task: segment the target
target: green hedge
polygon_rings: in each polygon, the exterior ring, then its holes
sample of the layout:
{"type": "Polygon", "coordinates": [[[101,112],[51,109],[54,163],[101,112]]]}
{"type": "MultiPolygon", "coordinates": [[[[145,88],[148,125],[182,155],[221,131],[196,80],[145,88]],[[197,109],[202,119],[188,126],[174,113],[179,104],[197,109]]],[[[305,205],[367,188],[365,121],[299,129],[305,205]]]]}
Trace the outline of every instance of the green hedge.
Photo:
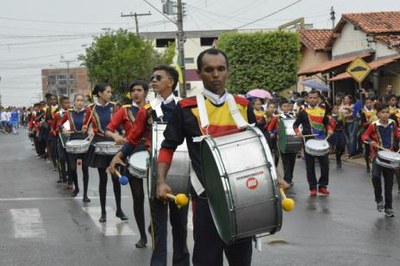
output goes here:
{"type": "Polygon", "coordinates": [[[227,86],[230,92],[243,94],[252,89],[257,88],[263,88],[272,91],[282,91],[294,85],[297,80],[297,74],[300,57],[300,41],[297,33],[277,31],[271,32],[239,33],[233,32],[222,34],[219,39],[219,48],[227,53],[229,61],[229,78],[227,86]]]}

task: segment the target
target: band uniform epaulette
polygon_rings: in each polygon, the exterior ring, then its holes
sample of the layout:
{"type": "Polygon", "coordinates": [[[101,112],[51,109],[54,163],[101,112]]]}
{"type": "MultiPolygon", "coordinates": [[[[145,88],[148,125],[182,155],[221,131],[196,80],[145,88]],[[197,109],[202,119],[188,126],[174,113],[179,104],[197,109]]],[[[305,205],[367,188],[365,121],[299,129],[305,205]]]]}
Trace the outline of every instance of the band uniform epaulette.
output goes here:
{"type": "Polygon", "coordinates": [[[179,101],[178,104],[183,108],[189,107],[193,107],[197,106],[197,104],[196,97],[194,96],[192,97],[186,98],[179,101]]]}
{"type": "Polygon", "coordinates": [[[95,104],[95,103],[90,103],[86,106],[90,108],[95,104]]]}
{"type": "Polygon", "coordinates": [[[146,110],[151,108],[151,107],[150,103],[147,103],[143,106],[146,110]]]}
{"type": "Polygon", "coordinates": [[[73,111],[75,109],[73,108],[69,108],[68,111],[73,111]]]}
{"type": "Polygon", "coordinates": [[[121,107],[125,108],[129,108],[132,107],[132,104],[126,104],[121,107]]]}
{"type": "Polygon", "coordinates": [[[239,96],[235,95],[234,98],[236,102],[237,103],[243,106],[247,107],[247,106],[249,103],[247,99],[241,96],[239,96]]]}

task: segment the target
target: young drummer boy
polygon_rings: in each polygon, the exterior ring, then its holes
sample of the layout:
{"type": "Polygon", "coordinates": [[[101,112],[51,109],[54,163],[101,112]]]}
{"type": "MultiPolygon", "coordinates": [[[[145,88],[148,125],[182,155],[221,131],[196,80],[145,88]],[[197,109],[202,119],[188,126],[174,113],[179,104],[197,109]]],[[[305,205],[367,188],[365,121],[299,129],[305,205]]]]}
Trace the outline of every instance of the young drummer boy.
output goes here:
{"type": "Polygon", "coordinates": [[[394,120],[389,119],[390,114],[388,105],[385,103],[376,103],[375,108],[379,119],[370,124],[370,125],[362,137],[362,141],[368,141],[371,147],[372,171],[372,181],[374,189],[375,199],[377,205],[377,209],[380,213],[384,210],[385,215],[389,217],[394,217],[394,214],[392,206],[392,192],[394,173],[393,169],[390,169],[383,167],[376,163],[378,149],[385,149],[393,151],[397,143],[400,138],[400,134],[394,120]],[[383,175],[384,183],[384,191],[385,197],[383,200],[382,194],[381,175],[383,175]]]}
{"type": "MultiPolygon", "coordinates": [[[[280,154],[284,170],[284,180],[291,186],[293,186],[293,174],[296,158],[297,152],[287,152],[280,150],[280,154]]],[[[288,100],[283,98],[279,104],[281,112],[279,115],[273,117],[268,125],[267,130],[270,135],[274,132],[279,132],[279,121],[282,119],[292,119],[296,118],[290,113],[290,108],[288,100]]]]}

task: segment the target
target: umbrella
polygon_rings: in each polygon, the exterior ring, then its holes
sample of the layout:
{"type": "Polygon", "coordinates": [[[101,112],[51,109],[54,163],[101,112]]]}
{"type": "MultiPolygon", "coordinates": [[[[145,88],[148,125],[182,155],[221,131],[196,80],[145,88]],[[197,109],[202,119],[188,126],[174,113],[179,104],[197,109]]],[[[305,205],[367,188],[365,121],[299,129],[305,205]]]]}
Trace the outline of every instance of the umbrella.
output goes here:
{"type": "Polygon", "coordinates": [[[249,97],[254,97],[264,99],[269,98],[267,99],[272,99],[272,97],[271,93],[266,90],[262,89],[254,89],[247,92],[246,96],[249,97]]]}
{"type": "Polygon", "coordinates": [[[330,91],[330,90],[329,86],[323,83],[318,82],[314,80],[308,80],[303,82],[302,81],[302,85],[309,87],[313,89],[319,90],[322,91],[330,91]]]}

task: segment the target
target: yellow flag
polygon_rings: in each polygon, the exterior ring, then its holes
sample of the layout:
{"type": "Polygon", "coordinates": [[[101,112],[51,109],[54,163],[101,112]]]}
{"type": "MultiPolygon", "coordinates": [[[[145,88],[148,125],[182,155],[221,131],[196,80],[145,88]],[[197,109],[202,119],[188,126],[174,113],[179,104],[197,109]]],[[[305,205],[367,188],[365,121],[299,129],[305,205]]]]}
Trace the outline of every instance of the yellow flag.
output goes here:
{"type": "Polygon", "coordinates": [[[180,64],[176,64],[175,67],[175,68],[177,71],[179,75],[179,79],[178,80],[180,84],[183,84],[183,74],[180,66],[178,65],[180,64]]]}

